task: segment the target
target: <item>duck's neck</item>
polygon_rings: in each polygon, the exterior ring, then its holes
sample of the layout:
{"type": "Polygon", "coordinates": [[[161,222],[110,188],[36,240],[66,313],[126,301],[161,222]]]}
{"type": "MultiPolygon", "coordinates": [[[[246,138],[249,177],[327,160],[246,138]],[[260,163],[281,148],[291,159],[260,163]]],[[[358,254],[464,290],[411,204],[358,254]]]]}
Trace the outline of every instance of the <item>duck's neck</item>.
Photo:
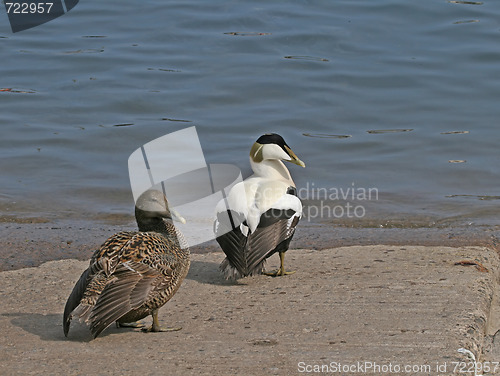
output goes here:
{"type": "Polygon", "coordinates": [[[264,160],[258,163],[254,162],[250,157],[250,164],[252,169],[256,175],[265,178],[284,180],[293,184],[293,181],[290,174],[288,170],[282,161],[278,160],[264,160]]]}
{"type": "Polygon", "coordinates": [[[136,207],[135,211],[135,215],[139,230],[139,231],[144,232],[156,232],[164,234],[169,231],[168,224],[172,221],[169,219],[165,219],[159,216],[151,216],[151,214],[140,209],[136,207]]]}
{"type": "Polygon", "coordinates": [[[157,232],[163,234],[167,233],[168,232],[167,225],[163,219],[159,218],[151,218],[146,220],[142,219],[137,221],[138,223],[139,231],[144,232],[157,232]]]}
{"type": "Polygon", "coordinates": [[[170,241],[174,242],[180,249],[182,245],[178,237],[178,235],[175,227],[172,221],[160,218],[151,218],[145,221],[143,217],[142,219],[137,221],[139,230],[141,232],[154,232],[158,233],[162,235],[170,241]]]}

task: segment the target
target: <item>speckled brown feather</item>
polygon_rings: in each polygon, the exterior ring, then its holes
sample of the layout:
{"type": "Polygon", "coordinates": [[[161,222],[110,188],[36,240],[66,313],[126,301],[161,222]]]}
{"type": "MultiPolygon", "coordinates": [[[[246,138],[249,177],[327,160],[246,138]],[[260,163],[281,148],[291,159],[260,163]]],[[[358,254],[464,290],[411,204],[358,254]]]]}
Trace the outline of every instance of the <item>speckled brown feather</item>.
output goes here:
{"type": "Polygon", "coordinates": [[[132,322],[143,318],[162,306],[174,295],[188,271],[190,263],[189,250],[185,245],[185,241],[172,223],[162,220],[164,231],[158,232],[120,232],[109,238],[92,256],[89,268],[84,272],[75,286],[66,304],[64,315],[64,334],[68,334],[71,317],[76,317],[89,325],[94,338],[115,321],[124,322],[132,322]]]}

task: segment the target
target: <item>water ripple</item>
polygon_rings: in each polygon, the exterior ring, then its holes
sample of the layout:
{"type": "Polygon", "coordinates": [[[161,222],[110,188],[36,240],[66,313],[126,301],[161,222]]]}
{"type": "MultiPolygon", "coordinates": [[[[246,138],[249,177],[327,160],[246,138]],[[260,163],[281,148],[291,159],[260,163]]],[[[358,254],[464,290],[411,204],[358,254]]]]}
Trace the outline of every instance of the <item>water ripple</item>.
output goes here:
{"type": "Polygon", "coordinates": [[[180,119],[166,118],[161,118],[162,121],[180,122],[193,122],[190,120],[180,119]]]}
{"type": "Polygon", "coordinates": [[[341,135],[323,134],[319,134],[303,133],[302,135],[307,137],[320,138],[328,138],[343,139],[350,138],[353,136],[351,135],[341,135]]]}
{"type": "Polygon", "coordinates": [[[70,51],[66,51],[63,53],[68,54],[77,54],[96,53],[100,53],[104,52],[104,48],[99,48],[97,49],[82,49],[70,51]]]}
{"type": "Polygon", "coordinates": [[[180,70],[164,68],[147,68],[147,70],[151,70],[149,71],[156,70],[166,72],[172,72],[176,73],[183,72],[180,70]]]}
{"type": "Polygon", "coordinates": [[[442,135],[460,134],[469,134],[469,131],[450,131],[446,132],[441,132],[442,135]]]}
{"type": "Polygon", "coordinates": [[[454,194],[445,196],[447,198],[471,198],[481,200],[500,200],[500,196],[486,195],[481,195],[463,194],[454,194]]]}
{"type": "Polygon", "coordinates": [[[271,35],[271,33],[259,32],[226,32],[223,34],[227,35],[236,36],[262,36],[271,35]]]}
{"type": "Polygon", "coordinates": [[[0,92],[20,93],[36,93],[36,90],[30,89],[25,89],[7,88],[0,88],[0,92]]]}
{"type": "Polygon", "coordinates": [[[454,24],[458,24],[475,23],[480,22],[480,21],[476,19],[473,19],[469,20],[462,20],[454,22],[452,23],[454,24]]]}
{"type": "Polygon", "coordinates": [[[374,134],[380,134],[391,133],[410,132],[414,130],[412,129],[383,129],[381,130],[368,130],[367,133],[374,134]]]}
{"type": "Polygon", "coordinates": [[[328,62],[329,60],[325,58],[316,57],[310,56],[295,56],[292,55],[288,56],[284,56],[285,59],[291,59],[304,60],[315,61],[328,62]]]}
{"type": "Polygon", "coordinates": [[[456,4],[473,5],[483,5],[483,2],[469,1],[452,0],[448,0],[448,3],[456,4]]]}

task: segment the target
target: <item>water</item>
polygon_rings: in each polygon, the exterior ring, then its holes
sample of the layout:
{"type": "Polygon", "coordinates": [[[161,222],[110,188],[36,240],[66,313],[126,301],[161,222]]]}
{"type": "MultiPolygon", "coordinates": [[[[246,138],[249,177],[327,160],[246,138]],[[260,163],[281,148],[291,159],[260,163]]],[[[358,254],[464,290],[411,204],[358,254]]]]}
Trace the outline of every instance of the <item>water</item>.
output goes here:
{"type": "Polygon", "coordinates": [[[0,71],[1,177],[0,208],[3,216],[66,218],[92,218],[109,213],[131,213],[132,200],[127,169],[127,157],[145,142],[191,125],[197,128],[207,163],[235,163],[248,176],[248,150],[257,137],[269,131],[280,133],[308,167],[289,166],[298,187],[304,188],[302,197],[317,206],[328,197],[311,197],[320,190],[377,189],[377,199],[339,199],[339,205],[363,205],[364,214],[350,219],[338,212],[316,217],[320,220],[372,221],[377,218],[429,219],[435,223],[440,221],[498,225],[500,173],[498,142],[500,55],[500,2],[492,0],[474,3],[439,1],[288,1],[270,3],[266,1],[99,1],[85,0],[66,15],[34,29],[12,35],[4,12],[0,17],[0,71]]]}

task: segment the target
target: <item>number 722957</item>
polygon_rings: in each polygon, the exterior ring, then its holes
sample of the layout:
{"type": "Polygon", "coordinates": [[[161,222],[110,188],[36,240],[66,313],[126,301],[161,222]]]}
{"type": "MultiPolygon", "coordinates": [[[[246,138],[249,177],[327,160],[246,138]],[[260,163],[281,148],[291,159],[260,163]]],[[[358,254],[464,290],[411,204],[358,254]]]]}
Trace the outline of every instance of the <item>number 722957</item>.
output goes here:
{"type": "Polygon", "coordinates": [[[473,375],[477,374],[478,372],[483,373],[495,373],[499,368],[500,362],[491,362],[487,361],[483,362],[475,362],[469,361],[471,362],[451,362],[453,366],[453,373],[470,373],[473,375]]]}
{"type": "Polygon", "coordinates": [[[8,14],[46,14],[50,13],[52,7],[53,7],[54,2],[37,3],[15,2],[5,2],[6,9],[8,14]]]}

